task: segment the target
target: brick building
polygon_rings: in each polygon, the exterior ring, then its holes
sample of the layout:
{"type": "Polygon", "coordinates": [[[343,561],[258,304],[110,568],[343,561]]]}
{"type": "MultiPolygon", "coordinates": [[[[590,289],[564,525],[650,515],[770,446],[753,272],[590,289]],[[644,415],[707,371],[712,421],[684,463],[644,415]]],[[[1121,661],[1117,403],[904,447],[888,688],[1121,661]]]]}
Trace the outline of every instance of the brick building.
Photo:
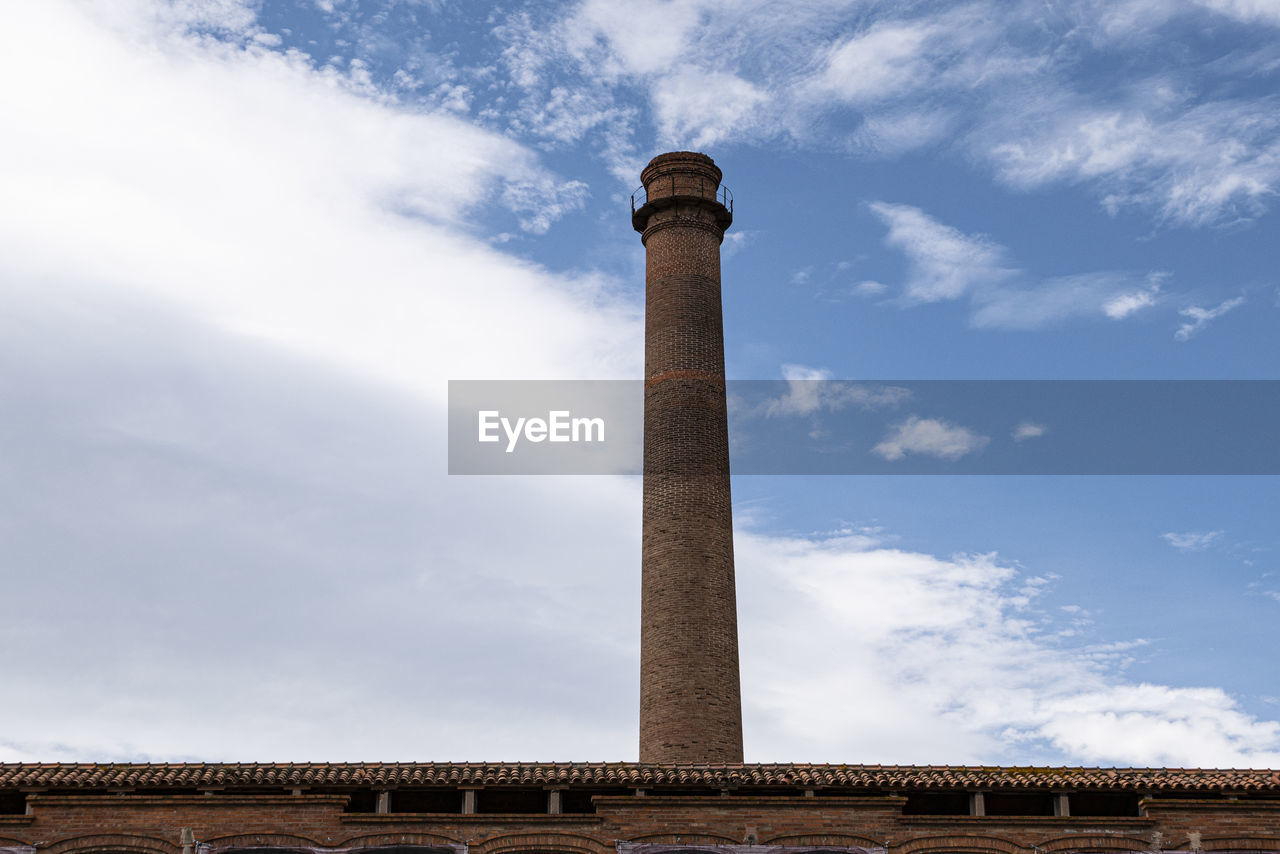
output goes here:
{"type": "Polygon", "coordinates": [[[402,764],[203,765],[0,765],[0,852],[7,854],[87,854],[91,852],[150,852],[154,854],[275,854],[381,848],[373,854],[640,854],[693,850],[722,854],[790,854],[851,851],[855,854],[1054,854],[1058,852],[1280,852],[1280,775],[1271,771],[837,766],[833,765],[503,764],[402,764]]]}
{"type": "Polygon", "coordinates": [[[640,762],[496,764],[0,764],[0,854],[306,854],[357,851],[373,854],[1039,854],[1120,854],[1124,852],[1280,852],[1280,772],[1256,770],[938,767],[743,764],[720,286],[719,246],[733,218],[732,202],[710,157],[678,151],[654,158],[642,175],[644,189],[633,201],[633,224],[647,247],[640,762]]]}

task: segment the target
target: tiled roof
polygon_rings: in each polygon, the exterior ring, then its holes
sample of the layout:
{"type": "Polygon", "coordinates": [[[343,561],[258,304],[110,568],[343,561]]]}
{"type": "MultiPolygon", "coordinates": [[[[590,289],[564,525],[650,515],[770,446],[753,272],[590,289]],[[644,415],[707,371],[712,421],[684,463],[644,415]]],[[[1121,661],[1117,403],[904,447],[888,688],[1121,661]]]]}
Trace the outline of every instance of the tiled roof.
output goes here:
{"type": "Polygon", "coordinates": [[[0,764],[0,788],[42,787],[80,789],[127,788],[187,788],[423,786],[481,785],[679,787],[837,787],[867,790],[951,789],[1097,789],[1160,792],[1280,791],[1280,771],[1250,770],[1018,767],[761,764],[698,766],[623,763],[236,763],[114,764],[66,763],[0,764]]]}

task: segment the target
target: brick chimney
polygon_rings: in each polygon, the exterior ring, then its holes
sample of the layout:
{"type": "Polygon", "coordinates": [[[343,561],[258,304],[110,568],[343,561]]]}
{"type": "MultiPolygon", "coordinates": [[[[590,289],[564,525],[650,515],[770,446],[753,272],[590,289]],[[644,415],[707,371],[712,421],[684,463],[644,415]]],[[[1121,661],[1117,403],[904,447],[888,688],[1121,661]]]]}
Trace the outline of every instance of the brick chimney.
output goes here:
{"type": "Polygon", "coordinates": [[[645,392],[643,484],[640,761],[648,763],[741,763],[743,758],[720,278],[720,245],[732,219],[731,203],[719,184],[723,173],[706,154],[675,151],[655,157],[642,172],[644,191],[633,200],[633,224],[646,248],[645,392]]]}

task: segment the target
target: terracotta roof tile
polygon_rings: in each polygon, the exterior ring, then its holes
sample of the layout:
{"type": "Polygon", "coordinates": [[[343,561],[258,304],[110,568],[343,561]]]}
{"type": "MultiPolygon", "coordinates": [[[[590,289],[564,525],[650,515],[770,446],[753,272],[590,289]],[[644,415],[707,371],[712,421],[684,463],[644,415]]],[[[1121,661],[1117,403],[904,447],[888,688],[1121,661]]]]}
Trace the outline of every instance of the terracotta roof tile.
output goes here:
{"type": "Polygon", "coordinates": [[[755,786],[824,786],[875,790],[980,788],[985,789],[1042,789],[1067,787],[1150,792],[1280,791],[1280,771],[1263,770],[1169,769],[1054,767],[989,767],[769,764],[689,766],[624,763],[433,763],[145,764],[38,763],[32,764],[0,764],[0,787],[105,788],[121,787],[156,788],[412,785],[544,785],[552,783],[584,785],[748,787],[755,786]]]}

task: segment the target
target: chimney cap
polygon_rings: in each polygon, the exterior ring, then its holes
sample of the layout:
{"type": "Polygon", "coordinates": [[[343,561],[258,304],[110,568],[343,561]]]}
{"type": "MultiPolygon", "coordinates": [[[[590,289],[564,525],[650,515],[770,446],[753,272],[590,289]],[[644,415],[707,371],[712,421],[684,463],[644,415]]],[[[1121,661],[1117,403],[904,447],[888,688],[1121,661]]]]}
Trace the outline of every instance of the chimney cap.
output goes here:
{"type": "Polygon", "coordinates": [[[653,158],[641,173],[641,182],[647,185],[655,175],[671,171],[683,171],[688,170],[704,173],[718,184],[722,178],[722,172],[711,157],[700,152],[686,151],[677,151],[661,154],[653,158]]]}
{"type": "Polygon", "coordinates": [[[631,199],[633,229],[645,235],[651,215],[658,211],[682,204],[695,204],[710,210],[722,234],[733,222],[733,208],[732,193],[721,183],[722,173],[710,157],[699,152],[677,151],[659,155],[653,158],[641,173],[642,186],[633,193],[631,199]]]}

